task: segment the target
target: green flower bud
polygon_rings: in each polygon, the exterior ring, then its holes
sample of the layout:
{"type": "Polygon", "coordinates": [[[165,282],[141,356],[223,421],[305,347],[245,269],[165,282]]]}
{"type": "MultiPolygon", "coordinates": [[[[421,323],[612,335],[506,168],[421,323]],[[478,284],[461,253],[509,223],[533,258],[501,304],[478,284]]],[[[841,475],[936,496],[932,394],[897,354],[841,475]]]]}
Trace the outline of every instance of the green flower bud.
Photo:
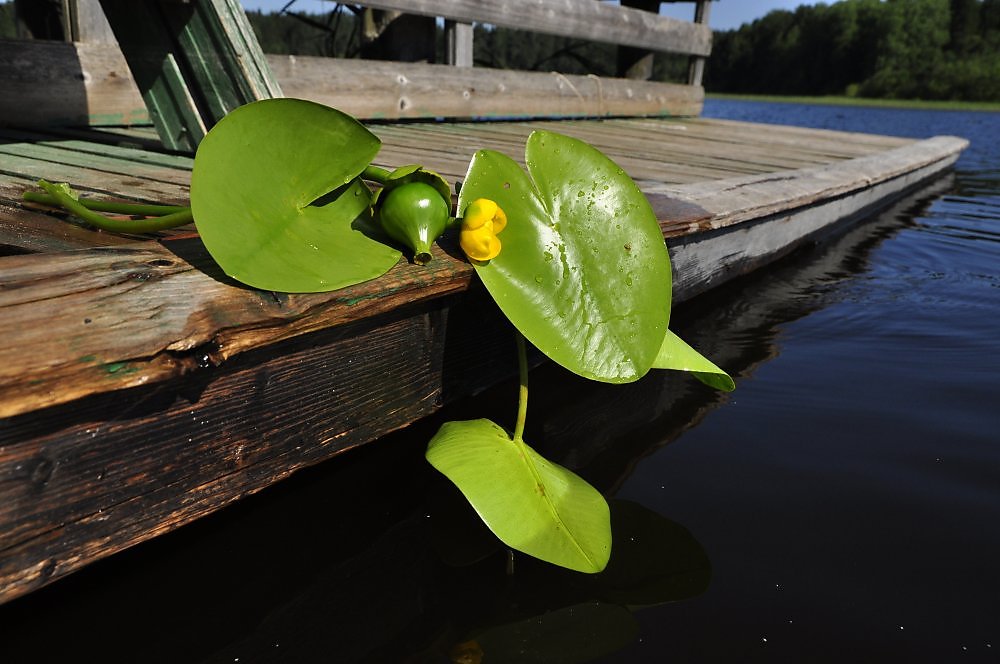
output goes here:
{"type": "Polygon", "coordinates": [[[446,202],[437,188],[426,183],[417,181],[410,181],[382,192],[378,199],[376,207],[376,218],[384,231],[393,239],[412,249],[414,263],[425,264],[431,260],[431,245],[444,231],[448,224],[450,216],[450,204],[446,202]]]}

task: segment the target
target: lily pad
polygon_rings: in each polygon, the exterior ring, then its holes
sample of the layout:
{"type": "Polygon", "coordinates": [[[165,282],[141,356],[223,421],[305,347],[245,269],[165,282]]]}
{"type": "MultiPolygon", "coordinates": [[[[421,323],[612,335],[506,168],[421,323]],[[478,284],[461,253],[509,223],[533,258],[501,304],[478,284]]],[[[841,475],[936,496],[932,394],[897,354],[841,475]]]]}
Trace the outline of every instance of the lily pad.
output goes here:
{"type": "Polygon", "coordinates": [[[460,192],[458,213],[477,197],[496,201],[507,215],[507,226],[498,236],[503,247],[499,255],[486,263],[473,263],[481,279],[503,312],[531,343],[557,363],[585,377],[611,383],[633,382],[650,369],[667,329],[671,291],[671,271],[667,250],[654,212],[639,188],[619,166],[593,147],[575,138],[538,130],[526,142],[527,174],[508,156],[484,149],[475,154],[460,192]]]}
{"type": "Polygon", "coordinates": [[[611,532],[609,508],[602,495],[582,479],[567,469],[543,458],[522,440],[513,440],[501,427],[486,419],[446,422],[430,442],[426,454],[428,461],[456,485],[490,529],[509,547],[548,562],[582,572],[597,573],[606,567],[611,551],[611,532]]]}
{"type": "Polygon", "coordinates": [[[332,290],[378,277],[398,262],[401,252],[379,241],[368,213],[372,192],[358,177],[378,152],[381,141],[349,115],[322,105],[298,99],[281,98],[252,102],[229,113],[203,139],[196,154],[191,183],[191,205],[197,229],[209,252],[228,275],[255,288],[289,292],[315,292],[332,290]]]}

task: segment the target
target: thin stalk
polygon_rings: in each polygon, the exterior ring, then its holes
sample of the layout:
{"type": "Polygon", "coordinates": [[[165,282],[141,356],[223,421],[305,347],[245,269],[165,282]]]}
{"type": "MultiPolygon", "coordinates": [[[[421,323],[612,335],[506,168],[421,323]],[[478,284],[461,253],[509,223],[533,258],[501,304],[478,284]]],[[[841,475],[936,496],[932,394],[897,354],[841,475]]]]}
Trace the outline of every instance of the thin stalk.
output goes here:
{"type": "Polygon", "coordinates": [[[528,370],[525,339],[520,331],[515,331],[515,337],[517,342],[519,377],[519,393],[518,410],[513,439],[516,441],[522,441],[526,418],[527,411],[528,389],[528,370]]]}
{"type": "MultiPolygon", "coordinates": [[[[148,216],[164,216],[170,214],[187,211],[190,207],[170,205],[128,203],[87,199],[78,199],[78,202],[88,209],[101,212],[106,212],[129,215],[148,216]]],[[[55,197],[47,193],[27,191],[22,196],[23,200],[46,205],[55,206],[61,205],[55,197]]]]}
{"type": "Polygon", "coordinates": [[[373,165],[368,165],[362,173],[361,178],[378,183],[385,186],[388,181],[391,174],[389,170],[373,165]]]}
{"type": "Polygon", "coordinates": [[[193,221],[192,214],[190,208],[184,208],[180,211],[153,218],[134,220],[116,219],[107,217],[89,209],[71,196],[45,180],[39,180],[38,184],[64,208],[84,220],[89,224],[106,231],[121,233],[145,233],[163,230],[187,224],[193,221]]]}

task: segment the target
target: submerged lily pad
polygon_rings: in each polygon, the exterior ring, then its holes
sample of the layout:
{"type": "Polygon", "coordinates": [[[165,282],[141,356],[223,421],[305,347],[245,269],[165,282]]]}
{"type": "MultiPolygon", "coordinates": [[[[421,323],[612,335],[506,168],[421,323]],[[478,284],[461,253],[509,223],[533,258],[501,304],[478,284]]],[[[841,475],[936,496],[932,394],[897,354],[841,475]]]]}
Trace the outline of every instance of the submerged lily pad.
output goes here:
{"type": "Polygon", "coordinates": [[[549,132],[535,131],[526,143],[527,174],[508,156],[484,149],[475,154],[460,192],[458,208],[460,215],[471,201],[482,197],[496,201],[507,215],[507,226],[499,236],[502,246],[499,256],[487,262],[474,264],[481,279],[503,312],[531,343],[557,363],[587,378],[616,383],[635,381],[650,369],[667,329],[671,292],[671,270],[667,250],[654,212],[639,188],[619,166],[593,147],[579,140],[549,132]]]}
{"type": "Polygon", "coordinates": [[[486,524],[507,546],[548,562],[582,572],[597,573],[606,567],[611,551],[611,531],[609,509],[602,495],[582,479],[567,469],[542,457],[522,440],[514,440],[500,427],[490,420],[445,422],[429,444],[426,459],[457,486],[486,524]]]}
{"type": "Polygon", "coordinates": [[[378,233],[368,216],[372,193],[358,177],[379,151],[380,140],[350,116],[335,109],[303,100],[283,98],[252,102],[229,113],[203,139],[196,154],[191,184],[191,205],[197,229],[209,252],[228,275],[255,288],[288,292],[315,292],[332,290],[378,277],[398,262],[401,252],[377,240],[378,233]]]}

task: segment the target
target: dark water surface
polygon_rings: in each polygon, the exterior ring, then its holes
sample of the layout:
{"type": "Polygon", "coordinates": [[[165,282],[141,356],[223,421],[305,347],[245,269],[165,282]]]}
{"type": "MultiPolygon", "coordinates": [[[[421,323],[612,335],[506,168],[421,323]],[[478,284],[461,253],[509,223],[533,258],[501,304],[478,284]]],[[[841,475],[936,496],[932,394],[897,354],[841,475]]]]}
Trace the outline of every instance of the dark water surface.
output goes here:
{"type": "Polygon", "coordinates": [[[507,553],[477,525],[449,485],[423,462],[422,449],[443,418],[490,416],[507,424],[516,400],[510,384],[310,471],[208,519],[104,561],[49,588],[0,608],[0,662],[474,662],[526,662],[1000,662],[1000,114],[914,111],[708,101],[705,116],[924,137],[955,133],[973,141],[952,173],[849,232],[675,310],[673,328],[737,378],[737,391],[722,396],[681,375],[659,372],[628,386],[594,385],[547,365],[534,372],[527,438],[545,454],[575,468],[612,498],[616,531],[614,557],[604,579],[572,574],[517,556],[509,575],[507,553]]]}

